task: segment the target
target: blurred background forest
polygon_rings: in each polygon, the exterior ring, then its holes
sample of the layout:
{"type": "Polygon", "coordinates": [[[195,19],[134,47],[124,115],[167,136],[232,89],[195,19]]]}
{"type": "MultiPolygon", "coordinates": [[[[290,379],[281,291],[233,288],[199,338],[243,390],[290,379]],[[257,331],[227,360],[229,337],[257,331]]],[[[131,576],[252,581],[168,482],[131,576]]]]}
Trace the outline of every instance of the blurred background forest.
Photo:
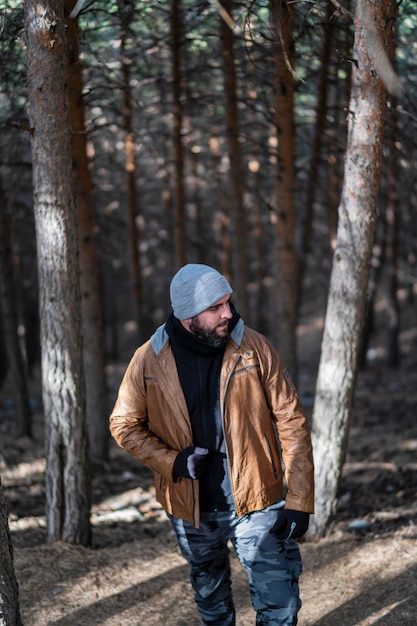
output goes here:
{"type": "MultiPolygon", "coordinates": [[[[168,284],[177,268],[187,262],[209,263],[227,275],[235,289],[234,301],[246,323],[264,333],[276,345],[298,387],[309,414],[312,410],[338,223],[348,137],[352,72],[358,65],[354,51],[356,1],[289,2],[213,0],[97,0],[29,1],[0,0],[0,464],[18,556],[18,575],[24,590],[23,609],[33,622],[40,594],[47,624],[51,598],[24,569],[29,561],[34,572],[40,557],[49,573],[53,550],[31,549],[49,538],[90,545],[90,512],[94,530],[94,546],[100,548],[142,539],[163,552],[168,533],[151,525],[154,518],[161,524],[159,505],[153,501],[150,474],[110,446],[107,421],[124,367],[136,346],[164,322],[170,309],[168,284]],[[77,300],[78,288],[58,265],[50,275],[45,303],[45,259],[58,260],[59,242],[43,230],[63,215],[48,209],[42,222],[33,174],[48,168],[56,156],[56,136],[47,133],[59,121],[72,135],[72,173],[67,167],[77,206],[79,250],[66,258],[80,258],[86,396],[69,403],[72,369],[41,384],[41,355],[47,370],[80,334],[71,299],[77,300]],[[43,116],[45,145],[52,149],[34,157],[29,99],[47,75],[31,50],[28,9],[61,4],[65,9],[66,64],[51,83],[66,82],[69,121],[52,108],[43,116]],[[70,492],[68,509],[54,517],[54,495],[48,486],[60,475],[67,477],[57,487],[65,492],[74,466],[85,478],[81,495],[89,491],[89,473],[84,454],[84,416],[89,426],[92,463],[92,502],[81,502],[70,492]],[[60,324],[74,327],[74,332],[55,332],[60,324]],[[45,455],[44,443],[57,433],[56,437],[45,455]],[[50,333],[41,338],[42,321],[50,333]],[[74,439],[64,440],[66,426],[74,439]]],[[[417,1],[399,0],[390,62],[397,75],[383,114],[385,124],[375,232],[372,249],[353,424],[339,496],[337,522],[360,518],[359,533],[397,531],[384,563],[396,561],[396,544],[415,529],[415,411],[417,252],[417,1]]],[[[68,553],[59,544],[54,549],[77,562],[70,571],[84,572],[86,552],[68,553]]],[[[162,597],[159,612],[145,623],[160,623],[172,604],[162,597]]],[[[122,566],[112,570],[111,589],[131,573],[122,566]]],[[[329,603],[339,604],[345,580],[334,587],[329,603]]],[[[329,576],[326,570],[316,588],[328,590],[329,576]]],[[[369,596],[365,593],[357,613],[369,611],[369,596]]],[[[372,162],[363,175],[364,187],[371,178],[372,162]]],[[[98,578],[90,593],[104,593],[98,578]]],[[[98,623],[93,610],[82,623],[98,623]]],[[[414,623],[414,608],[408,620],[383,623],[414,623]]],[[[312,571],[320,556],[311,555],[312,571]]],[[[375,560],[376,573],[384,567],[375,560]]]]}
{"type": "MultiPolygon", "coordinates": [[[[358,63],[354,56],[354,2],[226,2],[188,0],[169,2],[121,0],[114,2],[64,0],[66,64],[54,77],[52,67],[42,66],[31,38],[30,10],[37,4],[26,4],[26,17],[21,3],[2,0],[1,21],[0,153],[2,281],[0,349],[0,380],[4,410],[15,415],[14,434],[30,434],[30,402],[25,404],[25,379],[38,373],[41,354],[40,309],[45,323],[43,357],[46,371],[58,360],[63,333],[71,349],[78,342],[76,288],[68,271],[78,252],[69,250],[65,266],[58,270],[60,217],[47,207],[36,225],[36,206],[41,205],[42,187],[33,189],[33,169],[37,167],[36,181],[69,176],[77,207],[87,407],[92,457],[107,457],[107,415],[115,396],[105,388],[112,362],[126,362],[135,347],[166,319],[169,308],[168,285],[173,274],[184,262],[208,262],[228,276],[235,290],[234,301],[246,323],[265,333],[277,347],[296,383],[301,349],[297,344],[303,315],[317,316],[317,329],[322,329],[336,239],[347,139],[352,70],[358,63]],[[29,96],[48,81],[65,82],[69,122],[53,100],[38,118],[36,133],[31,127],[30,108],[36,109],[36,99],[29,96]],[[59,124],[72,138],[72,173],[61,166],[53,173],[59,124]],[[49,258],[57,265],[56,275],[39,273],[49,258]],[[72,326],[74,330],[55,333],[57,327],[72,326]],[[33,150],[42,135],[43,152],[33,150]],[[47,293],[40,305],[39,283],[47,293]],[[57,236],[48,239],[48,230],[57,228],[57,236]]],[[[417,14],[414,0],[398,1],[393,44],[388,51],[401,88],[390,89],[387,109],[382,112],[385,126],[375,228],[360,365],[376,355],[395,368],[400,362],[401,307],[413,307],[416,285],[417,199],[416,190],[417,14]],[[384,300],[378,345],[370,346],[377,295],[384,300]]],[[[57,394],[65,398],[65,372],[50,393],[48,423],[58,409],[57,394]]],[[[373,163],[365,163],[363,186],[371,185],[373,163]]],[[[319,354],[303,356],[314,377],[319,354]]],[[[351,272],[363,275],[364,267],[359,258],[351,272]]]]}
{"type": "MultiPolygon", "coordinates": [[[[94,215],[94,234],[99,253],[101,294],[107,355],[113,359],[127,355],[120,330],[129,327],[135,344],[163,322],[169,308],[168,285],[173,273],[182,262],[207,262],[230,275],[244,319],[277,342],[274,303],[280,297],[276,287],[274,257],[279,209],[275,200],[279,126],[276,117],[276,46],[267,2],[233,4],[233,76],[225,74],[227,47],[216,2],[183,1],[174,15],[168,2],[85,2],[79,15],[79,56],[83,70],[82,93],[94,215]],[[242,293],[242,275],[248,294],[248,305],[242,293]]],[[[287,59],[294,90],[294,110],[283,124],[294,132],[294,187],[290,190],[294,207],[296,253],[302,281],[299,294],[320,299],[324,310],[337,224],[337,212],[342,182],[353,43],[352,3],[312,2],[293,3],[292,47],[287,59]]],[[[25,48],[21,3],[2,0],[1,20],[0,155],[2,187],[2,213],[9,213],[20,334],[30,370],[39,360],[36,244],[33,211],[30,135],[28,128],[25,48]]],[[[416,125],[417,121],[416,4],[411,0],[400,2],[395,66],[404,88],[403,97],[391,99],[385,134],[393,136],[395,151],[386,149],[379,203],[379,221],[374,249],[372,288],[384,273],[394,271],[398,288],[412,298],[416,277],[416,125]],[[389,212],[393,192],[398,195],[393,219],[389,212]],[[390,187],[395,167],[395,191],[390,187]]],[[[3,331],[1,336],[1,379],[5,385],[7,368],[3,331]]]]}

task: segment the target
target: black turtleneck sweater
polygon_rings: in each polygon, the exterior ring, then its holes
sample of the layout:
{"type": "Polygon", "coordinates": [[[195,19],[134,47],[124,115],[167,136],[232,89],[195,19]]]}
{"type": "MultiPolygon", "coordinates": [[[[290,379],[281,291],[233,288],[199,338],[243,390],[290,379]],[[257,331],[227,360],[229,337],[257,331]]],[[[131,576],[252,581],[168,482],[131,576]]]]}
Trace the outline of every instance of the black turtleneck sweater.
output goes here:
{"type": "MultiPolygon", "coordinates": [[[[220,406],[220,374],[225,347],[213,347],[209,343],[186,330],[172,313],[167,320],[165,328],[170,338],[180,380],[188,408],[192,428],[194,445],[208,448],[210,452],[206,469],[200,479],[200,505],[202,512],[228,510],[234,508],[231,490],[220,406]]],[[[232,308],[234,314],[229,324],[230,331],[235,326],[240,315],[232,308]]]]}

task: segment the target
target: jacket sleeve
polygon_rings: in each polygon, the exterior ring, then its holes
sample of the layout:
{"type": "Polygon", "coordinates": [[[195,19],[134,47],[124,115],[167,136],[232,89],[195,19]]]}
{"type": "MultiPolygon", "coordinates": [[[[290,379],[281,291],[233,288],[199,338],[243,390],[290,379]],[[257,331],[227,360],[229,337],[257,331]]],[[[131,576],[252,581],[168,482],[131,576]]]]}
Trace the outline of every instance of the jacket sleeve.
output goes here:
{"type": "Polygon", "coordinates": [[[310,432],[307,418],[297,392],[285,367],[273,347],[269,345],[263,353],[262,359],[264,366],[263,374],[264,378],[264,389],[273,415],[275,419],[285,472],[285,477],[287,485],[286,508],[314,513],[314,474],[313,455],[310,432]]]}
{"type": "Polygon", "coordinates": [[[152,470],[160,474],[170,481],[173,477],[173,465],[179,450],[170,449],[165,442],[150,430],[149,424],[143,366],[143,360],[147,350],[143,347],[137,350],[127,368],[120,386],[116,402],[110,417],[110,432],[120,447],[124,448],[132,457],[152,470]]]}

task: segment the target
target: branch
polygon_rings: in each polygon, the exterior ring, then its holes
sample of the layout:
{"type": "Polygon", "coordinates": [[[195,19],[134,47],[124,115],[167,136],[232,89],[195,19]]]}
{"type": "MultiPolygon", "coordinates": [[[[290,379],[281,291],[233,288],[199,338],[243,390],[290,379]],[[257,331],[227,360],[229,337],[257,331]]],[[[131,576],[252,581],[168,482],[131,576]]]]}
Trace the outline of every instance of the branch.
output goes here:
{"type": "Polygon", "coordinates": [[[30,125],[15,123],[17,122],[6,122],[6,126],[10,126],[19,130],[23,130],[28,132],[32,135],[34,131],[34,127],[28,126],[30,125]]]}
{"type": "Polygon", "coordinates": [[[77,0],[77,1],[71,12],[69,16],[70,18],[74,18],[77,17],[77,16],[82,9],[83,6],[85,2],[85,0],[77,0]]]}
{"type": "Polygon", "coordinates": [[[215,8],[221,18],[222,18],[232,31],[237,32],[241,30],[239,26],[218,0],[209,0],[210,4],[215,8]]]}
{"type": "Polygon", "coordinates": [[[342,6],[338,1],[339,0],[330,0],[334,6],[338,9],[345,15],[352,19],[354,18],[354,16],[352,12],[342,6]]]}

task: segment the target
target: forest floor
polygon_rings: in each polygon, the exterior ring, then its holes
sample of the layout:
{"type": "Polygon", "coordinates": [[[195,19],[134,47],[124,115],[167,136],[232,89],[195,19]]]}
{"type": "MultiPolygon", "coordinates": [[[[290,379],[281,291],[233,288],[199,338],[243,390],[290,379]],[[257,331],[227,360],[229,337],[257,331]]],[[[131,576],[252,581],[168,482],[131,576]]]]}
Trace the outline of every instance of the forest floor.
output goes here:
{"type": "MultiPolygon", "coordinates": [[[[175,540],[164,514],[155,500],[151,474],[111,442],[110,463],[93,469],[93,543],[91,549],[59,543],[47,544],[44,511],[44,461],[42,415],[35,413],[35,440],[15,439],[12,434],[11,413],[0,396],[0,471],[9,509],[15,566],[20,588],[21,613],[25,626],[190,626],[200,624],[189,583],[188,567],[177,552],[175,540]]],[[[305,567],[300,582],[303,605],[299,615],[299,626],[417,626],[417,330],[414,310],[401,334],[402,365],[397,370],[387,368],[380,343],[376,343],[367,368],[359,373],[346,460],[340,491],[339,509],[326,537],[318,541],[303,541],[300,546],[305,567]]],[[[300,329],[300,341],[303,346],[298,386],[307,410],[311,410],[316,372],[312,362],[317,362],[321,321],[312,317],[300,329]]],[[[238,626],[254,624],[245,574],[232,553],[233,584],[238,626]]],[[[110,394],[113,398],[125,364],[109,367],[110,394]]]]}

